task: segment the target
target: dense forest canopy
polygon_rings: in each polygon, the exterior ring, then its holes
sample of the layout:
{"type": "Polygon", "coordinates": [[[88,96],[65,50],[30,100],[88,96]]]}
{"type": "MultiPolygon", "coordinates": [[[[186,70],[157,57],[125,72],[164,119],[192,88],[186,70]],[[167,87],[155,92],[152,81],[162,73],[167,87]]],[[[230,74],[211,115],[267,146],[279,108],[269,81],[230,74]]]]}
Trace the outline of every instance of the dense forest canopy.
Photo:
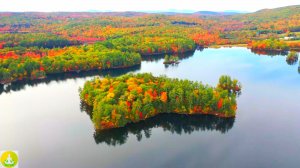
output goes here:
{"type": "Polygon", "coordinates": [[[0,13],[0,32],[1,34],[0,41],[5,44],[8,42],[7,46],[18,45],[21,43],[33,41],[43,41],[43,39],[48,39],[53,41],[58,40],[68,40],[65,45],[69,45],[76,42],[89,43],[127,35],[144,35],[144,33],[156,35],[167,34],[170,36],[183,36],[191,38],[200,34],[204,39],[214,43],[244,43],[254,39],[262,39],[270,36],[277,37],[281,34],[292,32],[299,32],[300,20],[300,6],[292,6],[282,8],[262,10],[254,13],[219,16],[208,16],[197,13],[191,14],[176,14],[170,15],[133,12],[105,13],[18,13],[0,13]]]}
{"type": "Polygon", "coordinates": [[[213,45],[234,44],[246,44],[253,49],[264,50],[287,50],[300,48],[300,6],[291,6],[282,8],[263,10],[254,13],[229,15],[204,15],[200,13],[184,14],[177,13],[169,14],[153,14],[138,12],[109,12],[105,13],[73,12],[46,13],[38,12],[17,13],[11,12],[0,12],[0,82],[4,83],[29,78],[39,78],[51,73],[56,73],[97,69],[106,69],[132,66],[140,64],[141,56],[152,56],[160,54],[175,54],[193,51],[197,46],[206,47],[213,45]]]}
{"type": "Polygon", "coordinates": [[[210,114],[222,117],[234,117],[237,108],[236,97],[241,92],[241,85],[238,81],[227,76],[221,76],[217,87],[211,87],[198,82],[194,82],[186,80],[172,79],[163,76],[159,77],[155,77],[147,73],[134,75],[132,74],[125,75],[115,78],[107,77],[103,79],[97,78],[91,81],[87,81],[84,86],[80,91],[80,97],[82,101],[93,108],[92,113],[92,119],[96,129],[102,130],[104,129],[122,127],[129,123],[141,121],[161,113],[168,113],[172,112],[182,114],[210,114]]]}

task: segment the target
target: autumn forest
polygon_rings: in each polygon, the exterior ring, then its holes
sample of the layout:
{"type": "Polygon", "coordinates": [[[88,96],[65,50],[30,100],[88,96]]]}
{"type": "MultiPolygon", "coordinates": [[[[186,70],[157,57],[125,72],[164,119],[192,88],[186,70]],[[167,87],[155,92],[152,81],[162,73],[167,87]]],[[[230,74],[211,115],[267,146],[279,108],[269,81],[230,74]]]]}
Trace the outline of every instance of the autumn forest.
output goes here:
{"type": "Polygon", "coordinates": [[[262,10],[255,13],[224,16],[203,15],[195,13],[191,14],[151,14],[135,12],[103,13],[0,13],[0,83],[9,83],[14,81],[27,79],[31,80],[44,78],[49,74],[86,71],[96,69],[100,70],[116,68],[126,68],[140,64],[144,56],[153,56],[161,54],[177,54],[195,50],[197,48],[204,48],[212,46],[229,45],[245,45],[254,50],[262,51],[267,50],[283,51],[300,49],[300,19],[299,6],[288,7],[269,10],[262,10]]]}
{"type": "Polygon", "coordinates": [[[258,167],[283,168],[298,168],[300,152],[300,115],[299,90],[300,76],[300,0],[253,0],[249,1],[233,0],[214,1],[210,0],[71,0],[0,0],[0,167],[57,168],[63,167],[78,168],[169,168],[254,168],[258,167]]]}

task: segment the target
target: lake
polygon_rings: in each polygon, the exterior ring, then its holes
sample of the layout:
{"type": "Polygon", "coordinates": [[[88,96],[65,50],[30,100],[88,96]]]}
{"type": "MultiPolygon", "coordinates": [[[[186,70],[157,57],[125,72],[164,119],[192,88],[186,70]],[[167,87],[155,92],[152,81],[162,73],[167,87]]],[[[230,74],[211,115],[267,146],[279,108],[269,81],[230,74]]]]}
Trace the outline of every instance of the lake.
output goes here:
{"type": "Polygon", "coordinates": [[[38,167],[48,168],[61,167],[115,168],[122,167],[155,167],[159,168],[166,167],[178,168],[187,167],[228,167],[241,168],[265,167],[280,168],[285,167],[294,168],[299,167],[300,145],[300,105],[299,101],[300,93],[300,75],[298,71],[298,63],[287,63],[285,56],[277,55],[268,56],[256,54],[245,48],[232,48],[208,49],[196,51],[180,60],[180,64],[166,67],[163,63],[163,57],[158,57],[154,59],[146,58],[141,65],[127,70],[119,70],[99,72],[88,72],[80,74],[68,74],[57,76],[50,76],[48,80],[32,82],[25,82],[0,87],[0,150],[15,150],[19,151],[20,162],[19,167],[33,168],[38,167]],[[107,75],[118,76],[129,72],[151,72],[155,75],[161,75],[198,81],[215,86],[221,75],[229,75],[239,80],[243,86],[241,95],[237,98],[238,106],[236,118],[228,119],[217,118],[212,116],[196,116],[174,115],[167,114],[155,117],[140,123],[130,125],[124,128],[95,132],[89,114],[89,110],[80,103],[78,88],[83,86],[84,82],[91,79],[95,76],[102,76],[107,75]]]}

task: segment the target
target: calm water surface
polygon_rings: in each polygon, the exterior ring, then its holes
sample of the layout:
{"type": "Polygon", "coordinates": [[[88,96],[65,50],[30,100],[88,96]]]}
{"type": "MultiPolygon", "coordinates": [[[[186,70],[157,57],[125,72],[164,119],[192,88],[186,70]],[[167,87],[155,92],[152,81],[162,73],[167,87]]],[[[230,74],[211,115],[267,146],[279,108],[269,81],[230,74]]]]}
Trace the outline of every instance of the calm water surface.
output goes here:
{"type": "Polygon", "coordinates": [[[192,55],[181,60],[180,65],[165,67],[162,59],[143,61],[141,66],[124,71],[91,72],[78,75],[71,74],[60,77],[55,76],[46,81],[19,84],[1,88],[0,103],[0,150],[10,149],[19,151],[21,168],[87,167],[91,168],[102,167],[106,168],[131,167],[179,167],[234,167],[238,168],[269,167],[275,168],[290,167],[299,167],[300,145],[300,105],[299,101],[300,93],[300,75],[298,71],[298,63],[291,65],[287,63],[284,56],[265,56],[255,54],[244,48],[223,48],[219,49],[206,49],[202,52],[197,51],[192,55]],[[79,103],[78,88],[83,86],[84,82],[96,76],[110,75],[117,76],[129,72],[151,72],[155,75],[163,75],[202,82],[212,85],[216,85],[220,75],[226,74],[238,79],[243,83],[242,95],[238,99],[238,111],[235,119],[222,119],[210,116],[198,116],[162,115],[137,124],[132,124],[124,128],[99,133],[95,133],[88,111],[79,103]]]}

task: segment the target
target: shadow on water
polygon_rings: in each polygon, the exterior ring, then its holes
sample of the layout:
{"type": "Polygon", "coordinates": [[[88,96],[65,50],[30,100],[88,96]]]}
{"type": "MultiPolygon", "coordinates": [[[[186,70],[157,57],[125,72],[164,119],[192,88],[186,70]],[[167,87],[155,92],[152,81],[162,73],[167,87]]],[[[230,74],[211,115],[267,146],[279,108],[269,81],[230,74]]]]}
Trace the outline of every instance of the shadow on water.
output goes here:
{"type": "Polygon", "coordinates": [[[108,75],[114,77],[119,76],[125,74],[129,72],[132,72],[140,69],[142,67],[139,65],[133,67],[124,69],[103,70],[95,70],[77,73],[77,72],[64,73],[60,74],[50,74],[46,76],[48,77],[44,79],[34,80],[27,80],[14,82],[8,85],[1,85],[0,83],[0,95],[3,93],[8,93],[12,91],[19,91],[25,89],[26,86],[36,86],[39,84],[43,83],[48,84],[51,82],[56,81],[56,82],[65,81],[69,79],[73,79],[78,78],[78,79],[83,78],[97,76],[97,75],[102,76],[106,76],[108,75]]]}
{"type": "MultiPolygon", "coordinates": [[[[119,145],[125,144],[130,134],[135,135],[138,141],[141,141],[143,137],[150,138],[151,134],[151,129],[159,127],[166,131],[180,135],[183,134],[190,134],[196,131],[220,131],[221,133],[225,133],[229,131],[233,126],[236,118],[222,118],[210,115],[188,115],[172,113],[164,113],[140,122],[136,123],[131,123],[121,128],[116,128],[107,130],[97,131],[94,134],[94,139],[97,144],[103,143],[114,146],[119,145]]],[[[92,120],[92,108],[81,101],[81,112],[86,112],[92,120]]]]}
{"type": "Polygon", "coordinates": [[[166,131],[180,135],[183,134],[190,134],[196,131],[220,131],[221,133],[225,133],[231,129],[234,124],[235,118],[221,118],[209,115],[186,115],[171,113],[167,113],[163,114],[159,114],[159,115],[137,123],[131,123],[124,127],[101,131],[95,132],[94,135],[95,142],[98,144],[100,143],[104,143],[108,145],[113,145],[113,146],[125,144],[130,134],[135,135],[138,141],[141,141],[143,137],[150,138],[152,129],[159,127],[166,131]]]}
{"type": "Polygon", "coordinates": [[[286,59],[287,64],[290,65],[295,65],[298,61],[298,57],[297,57],[293,59],[286,59]]]}
{"type": "Polygon", "coordinates": [[[284,56],[288,55],[288,51],[269,51],[259,50],[255,50],[251,49],[251,52],[259,55],[274,56],[279,56],[277,55],[284,56]]]}
{"type": "MultiPolygon", "coordinates": [[[[267,51],[255,50],[251,49],[251,52],[259,55],[269,56],[273,57],[274,56],[287,56],[289,52],[287,51],[267,51]]],[[[292,66],[297,64],[298,62],[298,57],[294,58],[296,59],[286,59],[286,62],[287,64],[292,66]]],[[[300,63],[299,61],[298,72],[300,75],[300,63]]]]}

